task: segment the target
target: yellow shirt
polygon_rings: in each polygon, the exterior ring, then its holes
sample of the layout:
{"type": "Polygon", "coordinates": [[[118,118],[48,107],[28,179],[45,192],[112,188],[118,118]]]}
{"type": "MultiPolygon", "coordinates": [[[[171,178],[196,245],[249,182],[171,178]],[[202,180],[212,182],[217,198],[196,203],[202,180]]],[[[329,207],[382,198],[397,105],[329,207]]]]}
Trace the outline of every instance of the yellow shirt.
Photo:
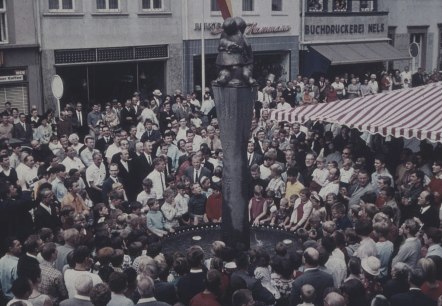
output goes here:
{"type": "Polygon", "coordinates": [[[290,196],[294,194],[298,196],[299,196],[300,191],[305,188],[303,184],[298,181],[292,184],[291,182],[287,181],[286,185],[286,189],[285,198],[288,200],[290,200],[290,196]]]}
{"type": "Polygon", "coordinates": [[[67,193],[63,198],[61,202],[61,207],[68,206],[68,205],[73,207],[76,213],[82,213],[83,211],[88,209],[83,199],[79,196],[74,197],[71,193],[67,193]]]}

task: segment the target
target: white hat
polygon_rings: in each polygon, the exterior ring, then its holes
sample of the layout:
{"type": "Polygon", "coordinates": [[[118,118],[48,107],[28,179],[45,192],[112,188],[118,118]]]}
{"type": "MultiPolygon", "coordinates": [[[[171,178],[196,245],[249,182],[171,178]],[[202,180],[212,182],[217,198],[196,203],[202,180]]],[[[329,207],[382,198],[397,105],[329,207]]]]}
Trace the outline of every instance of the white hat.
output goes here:
{"type": "Polygon", "coordinates": [[[155,89],[153,92],[153,95],[160,96],[162,95],[161,91],[159,89],[155,89]]]}
{"type": "Polygon", "coordinates": [[[361,264],[362,267],[364,271],[371,275],[376,276],[378,276],[380,273],[381,264],[380,260],[376,257],[372,256],[365,258],[362,259],[361,264]]]}
{"type": "Polygon", "coordinates": [[[237,267],[236,263],[234,262],[228,262],[225,264],[225,268],[230,270],[231,269],[236,269],[237,267]]]}
{"type": "Polygon", "coordinates": [[[371,74],[370,78],[376,78],[376,75],[375,74],[371,74]]]}
{"type": "Polygon", "coordinates": [[[270,212],[273,213],[277,211],[277,207],[274,205],[270,207],[270,212]]]}

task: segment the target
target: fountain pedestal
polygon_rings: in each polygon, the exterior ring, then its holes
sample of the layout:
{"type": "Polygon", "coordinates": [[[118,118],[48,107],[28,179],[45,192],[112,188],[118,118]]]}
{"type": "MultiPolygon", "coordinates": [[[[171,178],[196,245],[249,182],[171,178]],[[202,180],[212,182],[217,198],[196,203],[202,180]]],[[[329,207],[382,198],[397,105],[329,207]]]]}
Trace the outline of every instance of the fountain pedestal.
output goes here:
{"type": "Polygon", "coordinates": [[[250,232],[248,218],[248,188],[250,174],[248,170],[246,149],[250,134],[251,122],[253,115],[253,110],[254,102],[257,97],[257,87],[245,86],[219,86],[214,84],[213,89],[223,151],[223,167],[222,190],[223,201],[221,233],[222,239],[228,246],[239,249],[250,248],[250,232]]]}

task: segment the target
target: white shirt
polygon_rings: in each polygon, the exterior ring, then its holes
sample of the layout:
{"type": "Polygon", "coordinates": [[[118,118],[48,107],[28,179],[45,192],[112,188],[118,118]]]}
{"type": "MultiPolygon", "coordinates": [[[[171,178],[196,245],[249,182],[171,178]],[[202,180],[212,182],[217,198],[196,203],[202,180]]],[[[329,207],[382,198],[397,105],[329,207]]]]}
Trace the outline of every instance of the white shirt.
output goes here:
{"type": "Polygon", "coordinates": [[[323,198],[321,199],[325,199],[328,194],[331,193],[337,195],[339,191],[339,183],[332,182],[328,182],[325,186],[322,187],[319,193],[319,195],[323,198]]]}
{"type": "Polygon", "coordinates": [[[73,298],[76,294],[75,283],[76,279],[81,275],[87,275],[91,277],[94,286],[102,282],[101,278],[96,274],[94,274],[88,271],[80,271],[73,269],[67,269],[64,273],[64,279],[69,298],[73,298]]]}
{"type": "Polygon", "coordinates": [[[186,193],[183,197],[182,195],[178,193],[175,198],[176,209],[177,211],[177,216],[181,216],[187,213],[188,211],[188,207],[189,197],[186,193]]]}
{"type": "Polygon", "coordinates": [[[146,191],[142,190],[137,196],[136,201],[140,203],[144,206],[148,205],[147,204],[148,199],[152,198],[156,199],[156,195],[154,191],[151,190],[150,194],[147,194],[146,191]]]}
{"type": "Polygon", "coordinates": [[[108,160],[112,159],[112,157],[116,154],[121,152],[121,148],[119,147],[114,143],[110,145],[107,150],[105,156],[108,160]]]}
{"type": "Polygon", "coordinates": [[[68,172],[72,169],[83,170],[85,167],[82,161],[78,157],[74,157],[72,160],[70,157],[66,157],[63,161],[62,163],[66,168],[66,172],[68,172]]]}
{"type": "Polygon", "coordinates": [[[100,167],[97,167],[94,163],[86,169],[86,179],[88,184],[90,184],[90,182],[93,182],[95,186],[102,186],[106,176],[106,171],[105,167],[103,163],[100,164],[100,167]]]}
{"type": "Polygon", "coordinates": [[[156,195],[157,199],[163,199],[163,193],[166,188],[165,177],[164,173],[160,172],[155,169],[146,177],[152,180],[153,184],[152,191],[154,191],[156,195]]]}

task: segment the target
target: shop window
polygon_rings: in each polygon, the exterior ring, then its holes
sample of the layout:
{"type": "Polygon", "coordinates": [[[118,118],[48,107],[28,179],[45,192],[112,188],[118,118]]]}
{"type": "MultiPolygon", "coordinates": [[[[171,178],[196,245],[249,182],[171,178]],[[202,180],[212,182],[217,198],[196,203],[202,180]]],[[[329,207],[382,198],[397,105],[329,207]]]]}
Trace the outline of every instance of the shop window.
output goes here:
{"type": "Polygon", "coordinates": [[[375,0],[360,0],[360,11],[363,12],[370,12],[378,10],[376,8],[377,1],[375,0]]]}
{"type": "Polygon", "coordinates": [[[164,0],[142,0],[142,9],[148,11],[155,11],[164,10],[163,1],[164,0]]]}
{"type": "Polygon", "coordinates": [[[7,18],[6,5],[6,1],[4,0],[0,0],[0,43],[7,43],[8,41],[7,18]]]}
{"type": "Polygon", "coordinates": [[[253,12],[254,10],[254,0],[243,0],[242,3],[242,11],[247,12],[253,12]]]}
{"type": "Polygon", "coordinates": [[[425,69],[426,61],[426,39],[427,41],[426,33],[419,29],[409,29],[409,34],[410,36],[409,43],[415,43],[418,45],[419,49],[419,53],[417,57],[413,58],[412,62],[413,66],[413,71],[417,71],[417,68],[422,67],[425,69]]]}
{"type": "Polygon", "coordinates": [[[333,11],[336,12],[346,12],[348,9],[348,0],[333,0],[333,11]]]}
{"type": "Polygon", "coordinates": [[[104,12],[118,12],[120,9],[120,5],[119,0],[96,0],[97,10],[97,11],[104,12]]]}
{"type": "Polygon", "coordinates": [[[323,12],[324,10],[324,0],[308,0],[307,4],[307,8],[308,12],[323,12]]]}
{"type": "Polygon", "coordinates": [[[72,0],[49,0],[49,10],[52,11],[74,11],[74,1],[72,0]]]}
{"type": "Polygon", "coordinates": [[[272,11],[281,12],[282,10],[282,0],[272,0],[272,8],[271,6],[272,11]]]}
{"type": "Polygon", "coordinates": [[[212,12],[216,12],[220,11],[219,4],[218,6],[218,1],[216,0],[211,0],[210,9],[212,12]]]}

